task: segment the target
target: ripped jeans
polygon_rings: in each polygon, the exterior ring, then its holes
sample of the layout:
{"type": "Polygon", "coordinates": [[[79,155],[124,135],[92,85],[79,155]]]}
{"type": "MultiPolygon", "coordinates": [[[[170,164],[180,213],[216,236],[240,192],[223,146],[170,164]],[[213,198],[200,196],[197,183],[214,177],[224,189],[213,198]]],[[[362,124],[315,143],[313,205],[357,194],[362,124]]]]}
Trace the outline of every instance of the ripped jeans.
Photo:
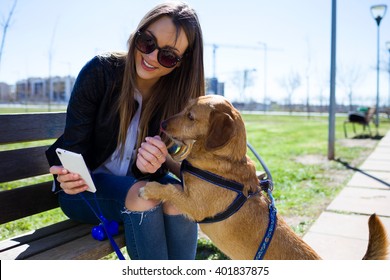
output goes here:
{"type": "MultiPolygon", "coordinates": [[[[95,174],[93,177],[97,191],[95,194],[88,192],[81,193],[97,213],[101,213],[107,220],[114,220],[124,225],[127,252],[132,260],[165,260],[169,259],[182,260],[195,260],[197,241],[197,224],[187,219],[182,215],[168,215],[163,212],[161,204],[149,210],[143,212],[131,211],[125,208],[125,201],[128,191],[137,180],[132,177],[128,177],[105,174],[95,174]]],[[[60,190],[59,195],[59,203],[64,213],[71,219],[86,223],[97,225],[99,221],[94,213],[88,205],[80,195],[69,195],[60,190]]],[[[181,183],[169,175],[157,180],[163,184],[169,183],[178,184],[181,183]]]]}

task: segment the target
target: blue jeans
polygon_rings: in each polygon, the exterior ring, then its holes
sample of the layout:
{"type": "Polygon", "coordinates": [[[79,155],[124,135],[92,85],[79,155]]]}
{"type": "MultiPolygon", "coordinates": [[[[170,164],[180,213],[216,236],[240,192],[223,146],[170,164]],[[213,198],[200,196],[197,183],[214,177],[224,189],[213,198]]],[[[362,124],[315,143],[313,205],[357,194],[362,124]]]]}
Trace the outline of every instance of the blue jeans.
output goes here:
{"type": "MultiPolygon", "coordinates": [[[[59,202],[63,211],[69,218],[86,223],[97,224],[100,222],[89,205],[84,201],[83,197],[88,200],[96,213],[101,213],[107,220],[114,220],[124,225],[126,244],[127,250],[131,259],[152,260],[165,260],[169,259],[186,260],[195,259],[197,240],[197,224],[187,219],[182,215],[168,215],[163,213],[161,204],[152,209],[142,212],[128,210],[125,206],[125,201],[128,191],[137,180],[132,177],[119,176],[107,174],[94,174],[93,178],[97,191],[95,194],[88,192],[84,192],[80,195],[69,195],[60,190],[59,195],[59,202]]],[[[168,174],[157,181],[163,184],[169,183],[176,184],[182,184],[168,174]]]]}

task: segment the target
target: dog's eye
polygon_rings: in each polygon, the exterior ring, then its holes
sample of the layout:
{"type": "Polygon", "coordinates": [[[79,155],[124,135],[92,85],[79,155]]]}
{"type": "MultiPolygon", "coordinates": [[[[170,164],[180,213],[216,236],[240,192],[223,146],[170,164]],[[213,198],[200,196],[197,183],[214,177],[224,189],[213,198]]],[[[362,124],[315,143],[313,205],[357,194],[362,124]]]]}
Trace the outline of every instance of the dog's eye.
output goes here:
{"type": "Polygon", "coordinates": [[[188,119],[192,121],[194,121],[194,117],[191,113],[190,111],[187,115],[188,119]]]}

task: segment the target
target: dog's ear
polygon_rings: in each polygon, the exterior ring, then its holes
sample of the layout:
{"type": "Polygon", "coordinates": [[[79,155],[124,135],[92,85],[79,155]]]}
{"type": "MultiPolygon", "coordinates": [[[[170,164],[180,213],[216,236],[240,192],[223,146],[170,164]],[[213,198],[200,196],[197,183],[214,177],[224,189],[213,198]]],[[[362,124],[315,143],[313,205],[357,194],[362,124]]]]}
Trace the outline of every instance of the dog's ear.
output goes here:
{"type": "Polygon", "coordinates": [[[208,133],[206,137],[205,146],[206,150],[213,150],[222,147],[233,137],[234,133],[234,121],[228,114],[218,111],[211,112],[209,120],[210,122],[208,133]]]}

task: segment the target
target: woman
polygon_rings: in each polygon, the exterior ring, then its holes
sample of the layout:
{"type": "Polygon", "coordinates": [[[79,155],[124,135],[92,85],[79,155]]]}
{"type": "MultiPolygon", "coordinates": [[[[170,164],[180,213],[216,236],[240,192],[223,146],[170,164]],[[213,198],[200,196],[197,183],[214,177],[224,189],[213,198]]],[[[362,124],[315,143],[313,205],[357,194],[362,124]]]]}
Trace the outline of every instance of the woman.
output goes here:
{"type": "Polygon", "coordinates": [[[127,250],[131,259],[195,259],[197,236],[197,225],[184,217],[171,205],[157,201],[149,201],[138,197],[138,190],[151,180],[176,184],[179,188],[181,183],[168,174],[168,170],[177,175],[180,167],[168,154],[167,146],[169,140],[159,138],[159,128],[161,121],[182,110],[189,99],[204,95],[203,43],[201,29],[196,12],[184,3],[177,2],[160,4],[146,14],[128,41],[129,51],[123,54],[118,53],[95,57],[81,70],[74,86],[67,110],[67,117],[64,133],[46,152],[50,167],[50,172],[55,175],[60,205],[65,214],[73,219],[88,223],[99,223],[89,204],[100,210],[106,219],[115,220],[124,224],[127,250]],[[71,173],[62,167],[55,153],[57,147],[81,153],[92,173],[97,190],[96,195],[85,191],[87,187],[78,174],[71,173]]]}

